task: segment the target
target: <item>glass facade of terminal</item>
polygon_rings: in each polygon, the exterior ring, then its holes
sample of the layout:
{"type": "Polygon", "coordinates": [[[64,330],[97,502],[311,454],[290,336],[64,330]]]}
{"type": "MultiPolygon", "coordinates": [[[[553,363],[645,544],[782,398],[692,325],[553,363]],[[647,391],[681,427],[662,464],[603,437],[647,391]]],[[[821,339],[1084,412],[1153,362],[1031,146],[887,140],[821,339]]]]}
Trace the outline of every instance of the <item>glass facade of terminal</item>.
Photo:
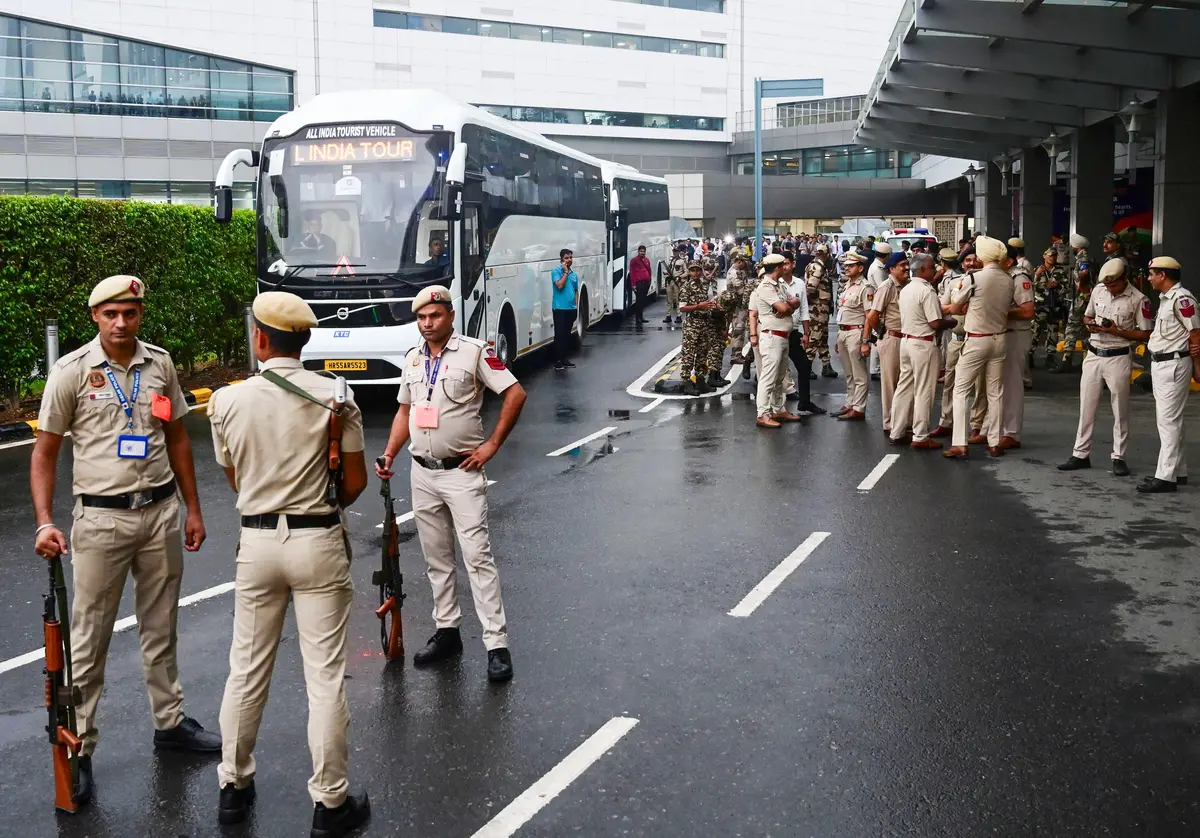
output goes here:
{"type": "MultiPolygon", "coordinates": [[[[188,204],[200,206],[212,206],[214,185],[210,182],[83,180],[0,180],[0,195],[66,196],[97,199],[124,199],[157,203],[188,204]]],[[[253,208],[255,199],[254,183],[235,183],[233,187],[234,208],[253,208]]]]}
{"type": "Polygon", "coordinates": [[[494,105],[475,105],[503,119],[519,122],[666,129],[720,131],[724,128],[724,118],[568,109],[494,105]]]}
{"type": "Polygon", "coordinates": [[[295,107],[292,72],[143,42],[0,15],[0,110],[17,111],[230,120],[272,121],[295,107]]]}
{"type": "Polygon", "coordinates": [[[856,120],[865,103],[865,96],[851,96],[781,104],[776,106],[776,120],[775,127],[803,126],[852,121],[856,120]]]}
{"type": "Polygon", "coordinates": [[[380,28],[404,29],[540,42],[633,50],[719,58],[724,56],[724,44],[702,42],[545,26],[379,10],[374,10],[374,26],[380,28]]]}
{"type": "MultiPolygon", "coordinates": [[[[855,146],[838,146],[767,153],[763,155],[763,175],[800,175],[826,177],[879,178],[911,177],[912,165],[917,157],[914,153],[872,149],[855,146]]],[[[734,172],[740,175],[753,175],[754,155],[739,155],[734,158],[734,172]]]]}
{"type": "Polygon", "coordinates": [[[619,0],[623,2],[637,3],[644,5],[675,8],[676,9],[693,10],[716,13],[723,13],[725,8],[725,0],[619,0]]]}

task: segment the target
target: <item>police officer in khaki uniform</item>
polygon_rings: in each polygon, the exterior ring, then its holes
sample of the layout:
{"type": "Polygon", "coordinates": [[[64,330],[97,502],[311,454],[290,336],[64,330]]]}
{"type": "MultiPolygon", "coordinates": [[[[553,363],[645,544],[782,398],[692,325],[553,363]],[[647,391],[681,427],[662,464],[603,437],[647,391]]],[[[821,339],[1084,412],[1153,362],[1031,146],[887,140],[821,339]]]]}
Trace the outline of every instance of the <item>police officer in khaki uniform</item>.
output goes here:
{"type": "Polygon", "coordinates": [[[983,374],[988,407],[985,429],[989,455],[1003,456],[1004,450],[999,445],[1003,398],[1003,370],[1006,351],[1005,339],[1009,312],[1013,298],[1013,280],[1008,271],[1009,262],[1007,247],[1004,242],[981,235],[976,242],[976,253],[984,267],[965,276],[951,294],[951,314],[964,314],[967,339],[956,369],[952,447],[943,452],[944,457],[954,458],[967,457],[969,398],[979,376],[983,374]]]}
{"type": "Polygon", "coordinates": [[[899,294],[903,336],[900,345],[900,371],[893,409],[893,426],[889,441],[894,445],[910,442],[912,448],[929,450],[942,448],[942,444],[929,438],[929,421],[935,401],[938,370],[937,330],[942,326],[943,314],[938,295],[931,283],[935,276],[935,267],[932,256],[918,252],[910,258],[912,277],[899,294]],[[911,426],[911,435],[906,431],[911,426]]]}
{"type": "Polygon", "coordinates": [[[39,432],[31,460],[31,491],[36,518],[35,551],[48,559],[68,552],[68,540],[52,519],[56,463],[65,434],[71,433],[74,462],[72,530],[74,592],[72,609],[74,682],[83,695],[76,712],[82,745],[76,801],[84,805],[92,796],[92,756],[98,740],[97,708],[103,689],[108,650],[127,573],[132,572],[135,582],[135,606],[147,689],[153,715],[155,748],[213,752],[220,750],[220,738],[183,713],[183,695],[177,672],[176,630],[184,548],[194,553],[207,536],[196,489],[192,451],[182,418],[189,413],[170,354],[137,339],[144,311],[145,284],[136,277],[117,275],[97,283],[88,300],[99,334],[90,343],[60,358],[49,373],[38,419],[39,432]],[[179,494],[187,509],[181,543],[179,494]]]}
{"type": "Polygon", "coordinates": [[[1149,340],[1152,330],[1150,301],[1128,281],[1124,260],[1113,259],[1104,264],[1099,275],[1100,282],[1091,294],[1083,321],[1091,333],[1088,353],[1083,362],[1080,386],[1080,420],[1072,456],[1057,469],[1065,471],[1090,468],[1090,454],[1095,418],[1103,388],[1107,385],[1114,417],[1112,463],[1113,475],[1126,477],[1129,473],[1125,458],[1128,437],[1130,380],[1133,344],[1149,340]]]}
{"type": "Polygon", "coordinates": [[[838,308],[838,334],[835,345],[835,351],[840,357],[846,378],[847,392],[844,407],[830,415],[842,421],[864,421],[868,389],[867,362],[861,351],[861,346],[866,346],[864,326],[867,312],[873,300],[874,287],[867,282],[864,273],[867,261],[866,257],[852,251],[847,253],[843,261],[843,279],[838,308]]]}
{"type": "Polygon", "coordinates": [[[1152,362],[1151,370],[1160,443],[1160,451],[1155,475],[1136,488],[1141,493],[1175,492],[1178,485],[1187,483],[1187,469],[1183,444],[1184,430],[1184,411],[1190,388],[1190,380],[1200,381],[1200,307],[1194,294],[1181,285],[1181,267],[1179,261],[1167,256],[1158,256],[1149,262],[1149,279],[1155,290],[1160,294],[1157,318],[1147,346],[1152,362]]]}
{"type": "Polygon", "coordinates": [[[375,467],[380,477],[390,477],[392,461],[410,439],[413,509],[433,594],[436,631],[425,647],[414,655],[415,665],[427,665],[462,653],[463,647],[459,627],[462,621],[456,579],[454,540],[456,535],[464,558],[488,657],[488,679],[507,682],[513,675],[506,618],[488,530],[485,464],[492,459],[513,428],[527,397],[523,388],[483,341],[454,334],[454,311],[449,290],[431,285],[419,293],[411,305],[424,341],[407,353],[398,398],[399,406],[384,455],[385,468],[375,467]],[[504,396],[500,416],[490,437],[485,438],[480,413],[484,388],[504,396]]]}
{"type": "Polygon", "coordinates": [[[766,273],[750,297],[750,340],[760,353],[761,362],[756,400],[757,414],[756,425],[765,428],[779,428],[781,422],[801,422],[801,417],[784,410],[784,381],[788,365],[788,339],[793,326],[793,314],[801,305],[799,298],[789,294],[783,276],[783,266],[786,260],[781,254],[770,254],[761,261],[766,273]]]}
{"type": "MultiPolygon", "coordinates": [[[[880,366],[883,430],[889,437],[893,426],[892,419],[893,399],[900,372],[900,342],[902,338],[899,294],[909,280],[909,268],[908,257],[902,252],[890,255],[887,262],[888,277],[876,288],[870,311],[868,311],[865,331],[869,336],[882,320],[885,335],[876,343],[880,366]]],[[[902,427],[901,432],[909,430],[902,427]]]]}
{"type": "MultiPolygon", "coordinates": [[[[952,436],[953,416],[953,404],[958,363],[966,340],[965,315],[952,315],[954,325],[949,336],[946,358],[941,414],[938,426],[929,434],[934,439],[952,436]]],[[[963,272],[947,273],[950,278],[941,284],[939,296],[944,312],[951,311],[951,295],[964,275],[980,267],[973,245],[966,249],[960,257],[963,272]]],[[[984,426],[987,401],[984,377],[981,375],[972,385],[975,394],[971,414],[971,438],[979,442],[986,442],[986,438],[978,435],[976,431],[984,426]]],[[[946,254],[950,249],[944,249],[941,254],[946,254]]]]}
{"type": "Polygon", "coordinates": [[[314,771],[307,784],[314,805],[313,834],[340,836],[364,823],[371,813],[367,796],[348,795],[348,712],[344,687],[347,629],[354,590],[349,573],[350,553],[340,509],[354,503],[367,484],[361,414],[348,387],[339,406],[336,381],[303,368],[299,356],[317,322],[308,304],[289,292],[260,293],[254,303],[254,351],[262,372],[239,386],[217,390],[208,405],[215,455],[236,494],[241,523],[236,562],[234,620],[229,672],[220,715],[223,742],[218,817],[221,824],[242,822],[255,798],[255,747],[289,600],[293,602],[309,702],[308,736],[314,771]],[[339,409],[343,468],[340,481],[331,487],[328,460],[331,408],[339,409]]]}
{"type": "Polygon", "coordinates": [[[1030,375],[1029,354],[1032,343],[1035,302],[1032,271],[1026,268],[1027,260],[1022,259],[1023,248],[1018,248],[1010,243],[1021,239],[1010,239],[1008,246],[1009,273],[1012,279],[1013,294],[1008,313],[1008,325],[1005,336],[1006,347],[1003,389],[1003,409],[999,447],[1004,450],[1021,448],[1020,438],[1023,427],[1026,379],[1030,375]]]}

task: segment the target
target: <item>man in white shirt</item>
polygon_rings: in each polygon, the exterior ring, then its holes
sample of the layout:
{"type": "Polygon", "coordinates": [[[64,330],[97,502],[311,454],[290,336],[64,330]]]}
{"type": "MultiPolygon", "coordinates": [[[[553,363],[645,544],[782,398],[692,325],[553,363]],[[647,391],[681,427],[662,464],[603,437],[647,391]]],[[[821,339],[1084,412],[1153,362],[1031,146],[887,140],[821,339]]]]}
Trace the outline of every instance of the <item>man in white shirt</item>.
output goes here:
{"type": "Polygon", "coordinates": [[[901,444],[911,440],[911,447],[918,449],[940,449],[943,444],[929,438],[929,423],[935,400],[939,363],[939,351],[936,340],[937,330],[942,324],[943,317],[941,304],[937,292],[931,285],[936,273],[933,257],[918,252],[910,258],[911,279],[899,292],[902,337],[899,346],[900,372],[893,403],[892,429],[889,441],[893,444],[901,444]],[[911,438],[905,430],[912,424],[911,438]]]}

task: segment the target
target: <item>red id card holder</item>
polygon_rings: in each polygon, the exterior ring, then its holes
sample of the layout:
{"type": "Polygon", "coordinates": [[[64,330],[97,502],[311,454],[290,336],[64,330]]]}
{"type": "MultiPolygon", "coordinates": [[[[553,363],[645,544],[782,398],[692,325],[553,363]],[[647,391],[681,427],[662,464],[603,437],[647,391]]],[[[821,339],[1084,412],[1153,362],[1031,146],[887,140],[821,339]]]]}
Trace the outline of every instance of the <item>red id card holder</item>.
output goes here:
{"type": "Polygon", "coordinates": [[[417,428],[426,429],[434,429],[438,428],[438,408],[434,405],[418,405],[414,407],[414,414],[415,424],[417,428]]]}
{"type": "Polygon", "coordinates": [[[151,401],[152,415],[157,418],[165,422],[170,422],[172,417],[172,406],[171,401],[168,397],[156,393],[151,395],[151,401]]]}

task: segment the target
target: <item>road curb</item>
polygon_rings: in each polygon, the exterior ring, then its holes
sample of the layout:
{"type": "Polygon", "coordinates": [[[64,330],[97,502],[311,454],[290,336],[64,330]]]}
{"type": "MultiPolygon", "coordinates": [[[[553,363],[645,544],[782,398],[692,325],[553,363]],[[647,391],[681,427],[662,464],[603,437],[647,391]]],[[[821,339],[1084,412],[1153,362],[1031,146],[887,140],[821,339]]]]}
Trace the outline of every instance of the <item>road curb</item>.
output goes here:
{"type": "Polygon", "coordinates": [[[0,424],[0,442],[6,442],[15,441],[32,438],[35,434],[37,426],[37,420],[21,420],[15,422],[0,424]]]}

